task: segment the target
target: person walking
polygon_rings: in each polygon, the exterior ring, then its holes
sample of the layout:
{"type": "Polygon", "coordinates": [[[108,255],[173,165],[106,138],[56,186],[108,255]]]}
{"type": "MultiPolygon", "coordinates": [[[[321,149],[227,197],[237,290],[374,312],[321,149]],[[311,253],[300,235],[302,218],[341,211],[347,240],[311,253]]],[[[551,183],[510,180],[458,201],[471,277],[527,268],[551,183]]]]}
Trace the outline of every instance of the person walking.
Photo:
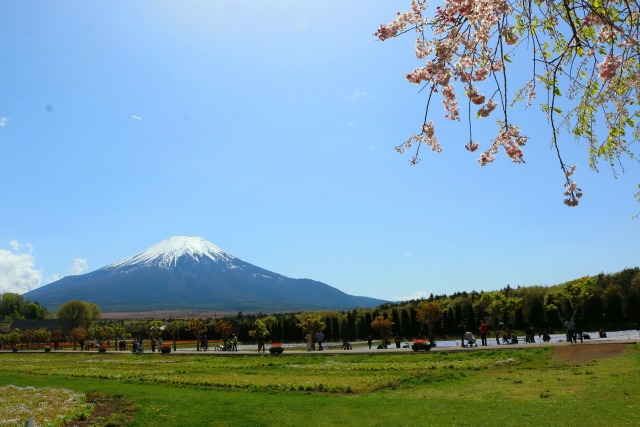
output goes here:
{"type": "Polygon", "coordinates": [[[233,334],[232,335],[232,345],[231,350],[236,352],[238,351],[237,346],[237,337],[235,333],[233,334]]]}
{"type": "Polygon", "coordinates": [[[532,324],[529,324],[525,331],[526,336],[525,338],[525,342],[528,343],[535,343],[535,330],[532,324]]]}
{"type": "Polygon", "coordinates": [[[461,346],[464,347],[465,347],[464,342],[465,330],[465,326],[463,321],[459,322],[457,330],[461,339],[461,346]]]}
{"type": "Polygon", "coordinates": [[[564,325],[566,330],[566,338],[567,342],[571,343],[575,342],[575,325],[574,321],[570,318],[567,318],[564,325]]]}
{"type": "Polygon", "coordinates": [[[574,324],[574,331],[575,329],[574,338],[574,343],[578,343],[577,342],[578,337],[581,341],[582,344],[583,342],[583,335],[582,324],[580,319],[575,319],[574,324]]]}
{"type": "Polygon", "coordinates": [[[265,343],[266,339],[264,335],[261,335],[258,340],[258,351],[259,353],[261,349],[264,354],[265,350],[265,343]]]}
{"type": "Polygon", "coordinates": [[[486,322],[482,320],[479,328],[481,336],[481,340],[482,346],[487,346],[487,334],[488,328],[486,322]]]}
{"type": "Polygon", "coordinates": [[[369,349],[373,348],[372,347],[372,336],[373,335],[369,334],[367,340],[369,349]]]}
{"type": "Polygon", "coordinates": [[[324,334],[320,331],[318,331],[316,335],[316,340],[318,344],[320,352],[321,351],[323,350],[322,345],[322,344],[324,340],[324,334]]]}

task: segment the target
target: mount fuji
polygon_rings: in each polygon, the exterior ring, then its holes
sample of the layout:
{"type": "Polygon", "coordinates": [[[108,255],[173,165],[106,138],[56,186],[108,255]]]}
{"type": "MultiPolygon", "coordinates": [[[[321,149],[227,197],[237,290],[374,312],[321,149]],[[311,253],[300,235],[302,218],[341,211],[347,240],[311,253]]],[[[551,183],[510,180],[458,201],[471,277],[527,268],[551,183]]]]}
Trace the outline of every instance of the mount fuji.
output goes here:
{"type": "Polygon", "coordinates": [[[324,283],[308,279],[292,279],[253,265],[239,259],[200,237],[175,236],[162,241],[143,252],[127,259],[109,265],[87,274],[66,277],[26,293],[24,297],[54,311],[62,304],[71,300],[81,300],[95,303],[105,312],[142,312],[166,310],[220,311],[255,311],[272,312],[314,310],[338,310],[377,306],[387,301],[366,297],[349,295],[324,283]]]}

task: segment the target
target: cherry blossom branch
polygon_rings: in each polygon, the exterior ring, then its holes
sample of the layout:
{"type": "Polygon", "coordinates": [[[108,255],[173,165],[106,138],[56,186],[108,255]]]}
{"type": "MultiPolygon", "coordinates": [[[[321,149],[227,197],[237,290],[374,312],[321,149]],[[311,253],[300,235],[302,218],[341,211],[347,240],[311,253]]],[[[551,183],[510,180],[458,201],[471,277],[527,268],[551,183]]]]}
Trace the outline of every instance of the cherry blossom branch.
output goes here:
{"type": "Polygon", "coordinates": [[[434,152],[443,150],[435,135],[435,128],[429,116],[433,93],[441,94],[446,117],[455,121],[460,121],[456,82],[460,82],[467,99],[467,118],[469,122],[469,141],[464,147],[474,152],[480,145],[473,141],[472,107],[478,105],[476,118],[488,117],[500,102],[503,116],[497,135],[487,150],[480,154],[479,163],[485,165],[493,161],[500,146],[513,162],[524,163],[522,148],[528,140],[510,120],[507,107],[527,97],[527,107],[535,97],[536,84],[543,83],[547,92],[547,100],[542,106],[550,123],[552,142],[565,178],[565,204],[576,206],[582,192],[571,179],[576,167],[569,168],[562,159],[559,128],[566,126],[576,138],[584,138],[588,141],[591,167],[597,170],[597,158],[607,159],[614,171],[617,167],[622,170],[621,155],[637,160],[629,146],[640,138],[640,115],[637,110],[640,100],[640,51],[638,43],[640,4],[629,0],[604,0],[598,3],[588,0],[447,0],[429,16],[425,0],[411,0],[411,12],[399,13],[391,23],[381,25],[374,35],[381,41],[412,31],[417,32],[415,55],[425,63],[406,75],[407,80],[430,90],[421,131],[396,148],[401,153],[415,145],[415,154],[409,161],[416,164],[422,143],[427,143],[434,152]],[[532,79],[516,92],[510,105],[509,73],[504,65],[526,40],[530,42],[533,68],[532,79]],[[570,107],[565,114],[558,106],[564,83],[568,84],[567,101],[577,100],[577,106],[562,102],[570,107]],[[598,142],[596,123],[603,120],[606,124],[607,136],[603,143],[598,142]],[[487,97],[480,92],[492,83],[494,88],[491,96],[487,97]],[[628,141],[625,130],[633,130],[633,138],[628,141]],[[432,33],[428,38],[424,33],[427,29],[432,33]]]}

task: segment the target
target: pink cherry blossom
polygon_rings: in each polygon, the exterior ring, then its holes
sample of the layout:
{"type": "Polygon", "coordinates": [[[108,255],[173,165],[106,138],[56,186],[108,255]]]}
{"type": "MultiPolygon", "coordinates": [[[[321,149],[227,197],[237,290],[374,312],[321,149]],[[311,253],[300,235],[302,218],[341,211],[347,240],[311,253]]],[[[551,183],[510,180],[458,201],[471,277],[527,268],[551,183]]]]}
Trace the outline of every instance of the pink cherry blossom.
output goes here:
{"type": "Polygon", "coordinates": [[[469,143],[465,145],[465,147],[468,151],[473,152],[477,150],[479,146],[479,143],[470,141],[469,143]]]}
{"type": "Polygon", "coordinates": [[[616,75],[616,71],[621,63],[620,58],[610,53],[604,57],[603,61],[599,64],[598,68],[599,72],[599,76],[604,80],[608,80],[616,75]]]}
{"type": "Polygon", "coordinates": [[[479,109],[477,113],[478,117],[488,117],[493,111],[496,107],[497,106],[497,102],[493,100],[489,100],[486,105],[479,109]]]}

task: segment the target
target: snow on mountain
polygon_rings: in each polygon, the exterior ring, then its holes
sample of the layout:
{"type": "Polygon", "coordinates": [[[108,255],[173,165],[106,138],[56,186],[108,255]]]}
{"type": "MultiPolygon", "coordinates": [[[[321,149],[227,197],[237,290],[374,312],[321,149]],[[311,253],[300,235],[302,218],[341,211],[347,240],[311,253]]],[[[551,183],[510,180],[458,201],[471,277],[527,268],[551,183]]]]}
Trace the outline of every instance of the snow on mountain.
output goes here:
{"type": "Polygon", "coordinates": [[[25,298],[36,301],[54,311],[65,302],[77,299],[96,303],[105,311],[139,312],[159,310],[237,310],[282,312],[287,311],[337,309],[351,309],[355,307],[372,307],[386,302],[378,299],[349,295],[324,283],[308,279],[293,279],[251,264],[229,254],[201,237],[173,236],[134,256],[86,274],[69,276],[24,294],[25,298]]]}
{"type": "Polygon", "coordinates": [[[173,236],[160,242],[141,253],[127,259],[106,266],[105,269],[118,269],[130,267],[147,266],[156,266],[167,269],[175,267],[180,258],[187,256],[198,262],[207,258],[217,263],[231,264],[236,258],[229,254],[210,242],[200,237],[186,236],[173,236]]]}

